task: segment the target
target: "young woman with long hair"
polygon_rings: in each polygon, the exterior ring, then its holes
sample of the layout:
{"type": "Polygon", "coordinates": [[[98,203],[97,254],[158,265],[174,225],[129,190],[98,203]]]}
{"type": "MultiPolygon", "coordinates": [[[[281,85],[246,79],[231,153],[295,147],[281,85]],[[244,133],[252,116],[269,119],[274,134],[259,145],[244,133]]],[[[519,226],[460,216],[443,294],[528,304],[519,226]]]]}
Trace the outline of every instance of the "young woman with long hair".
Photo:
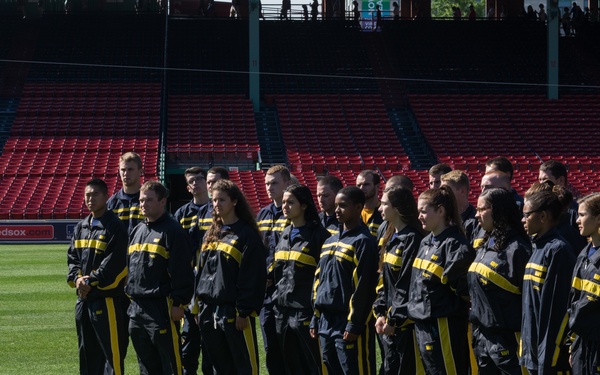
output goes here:
{"type": "Polygon", "coordinates": [[[401,373],[412,374],[422,373],[423,369],[414,338],[414,324],[407,316],[408,293],[411,282],[412,265],[425,233],[418,218],[417,204],[411,191],[407,188],[399,186],[385,188],[379,209],[386,224],[386,230],[379,242],[380,252],[380,275],[378,291],[378,296],[374,304],[374,311],[377,317],[375,328],[381,339],[384,350],[382,354],[384,374],[397,374],[401,373]]]}
{"type": "Polygon", "coordinates": [[[599,296],[600,292],[600,252],[596,251],[600,248],[600,193],[595,193],[582,198],[579,203],[577,224],[581,235],[589,239],[588,243],[579,254],[574,270],[569,304],[569,328],[577,335],[571,347],[571,362],[574,374],[589,375],[597,373],[600,362],[600,308],[599,296]]]}
{"type": "Polygon", "coordinates": [[[475,260],[471,265],[467,276],[471,305],[470,320],[472,324],[472,341],[479,371],[483,374],[510,374],[519,375],[523,373],[518,358],[518,346],[521,327],[522,295],[522,285],[525,268],[531,253],[531,244],[520,220],[521,214],[511,192],[500,188],[492,188],[483,192],[478,199],[476,216],[480,226],[485,232],[481,245],[475,249],[477,253],[475,260]]]}
{"type": "Polygon", "coordinates": [[[311,338],[309,325],[313,315],[311,296],[315,273],[323,244],[330,234],[321,224],[316,206],[309,188],[303,185],[296,184],[287,187],[283,195],[282,208],[284,217],[292,223],[284,229],[275,251],[273,270],[275,289],[273,296],[275,314],[276,330],[282,352],[286,354],[284,358],[286,370],[289,374],[321,374],[321,364],[318,341],[311,338]]]}
{"type": "Polygon", "coordinates": [[[455,198],[450,187],[443,186],[425,191],[419,196],[418,203],[419,218],[425,230],[430,232],[422,241],[413,265],[411,286],[409,291],[408,316],[415,321],[416,339],[426,372],[433,374],[467,374],[469,370],[469,350],[467,336],[468,291],[466,277],[468,269],[474,258],[474,252],[465,236],[455,198]]]}
{"type": "Polygon", "coordinates": [[[214,184],[211,190],[213,207],[213,223],[204,237],[198,269],[196,295],[202,309],[199,314],[198,321],[203,340],[207,345],[208,355],[217,373],[258,374],[258,351],[255,327],[255,317],[260,310],[262,305],[266,280],[266,271],[264,265],[266,250],[261,238],[251,209],[238,186],[229,180],[220,180],[214,184]]]}

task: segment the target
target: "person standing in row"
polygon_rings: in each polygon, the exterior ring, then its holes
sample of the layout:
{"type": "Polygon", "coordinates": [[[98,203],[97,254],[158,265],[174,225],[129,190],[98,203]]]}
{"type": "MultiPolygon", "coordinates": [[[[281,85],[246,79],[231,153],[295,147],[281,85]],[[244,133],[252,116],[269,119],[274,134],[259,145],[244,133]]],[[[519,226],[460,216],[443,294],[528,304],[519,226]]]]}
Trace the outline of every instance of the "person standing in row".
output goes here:
{"type": "Polygon", "coordinates": [[[408,316],[415,321],[415,332],[420,354],[427,373],[436,374],[467,374],[469,370],[469,350],[467,333],[468,291],[466,276],[475,255],[465,236],[455,198],[450,187],[442,186],[423,192],[419,197],[418,202],[419,218],[425,230],[430,232],[422,241],[412,269],[412,282],[409,293],[408,316]]]}
{"type": "Polygon", "coordinates": [[[368,228],[372,236],[376,237],[379,228],[383,221],[380,213],[378,210],[380,203],[378,195],[380,180],[380,176],[375,170],[362,170],[356,178],[356,186],[364,192],[366,200],[361,215],[363,221],[368,228]]]}
{"type": "Polygon", "coordinates": [[[111,374],[118,375],[124,373],[124,361],[129,341],[127,330],[127,311],[128,302],[124,289],[127,272],[126,264],[128,235],[126,227],[111,210],[107,210],[108,190],[106,183],[99,179],[93,179],[87,182],[85,189],[85,204],[91,213],[75,227],[71,244],[67,252],[68,273],[67,281],[70,286],[77,289],[78,298],[75,309],[75,315],[79,348],[80,374],[111,374]]]}
{"type": "Polygon", "coordinates": [[[522,219],[526,231],[532,237],[533,247],[532,255],[527,263],[523,283],[523,309],[520,350],[520,362],[531,375],[553,374],[563,371],[570,371],[569,356],[565,343],[568,319],[567,311],[569,294],[575,258],[572,248],[559,234],[556,227],[564,206],[564,188],[555,186],[553,191],[542,191],[526,195],[522,219]]]}
{"type": "Polygon", "coordinates": [[[339,226],[340,224],[335,215],[335,198],[338,192],[343,188],[343,184],[337,177],[329,175],[320,179],[317,185],[316,196],[321,212],[319,216],[321,224],[333,235],[339,233],[339,226]]]}
{"type": "Polygon", "coordinates": [[[142,161],[140,155],[134,152],[128,152],[120,156],[119,169],[119,174],[123,186],[119,191],[109,198],[107,202],[107,207],[115,213],[128,227],[128,232],[131,233],[136,226],[145,219],[140,210],[139,196],[140,196],[141,179],[143,172],[142,161]]]}
{"type": "MultiPolygon", "coordinates": [[[[197,265],[198,254],[205,231],[201,229],[202,220],[208,209],[209,196],[207,192],[206,171],[199,167],[192,167],[185,170],[184,174],[187,189],[193,197],[191,201],[181,207],[175,212],[174,217],[189,234],[192,241],[194,251],[193,258],[193,264],[197,265]]],[[[199,359],[201,347],[201,340],[199,328],[195,321],[195,317],[189,307],[185,311],[184,322],[182,332],[182,355],[183,375],[196,375],[199,364],[199,359]]]]}
{"type": "Polygon", "coordinates": [[[470,320],[472,324],[474,352],[480,374],[509,374],[520,375],[525,370],[519,365],[518,354],[519,337],[521,330],[522,296],[522,287],[525,268],[531,253],[531,243],[520,221],[521,214],[512,193],[504,189],[492,188],[482,193],[478,199],[476,216],[485,235],[480,242],[475,260],[471,265],[467,277],[471,302],[470,320]]]}
{"type": "Polygon", "coordinates": [[[213,185],[211,190],[213,206],[213,222],[204,239],[196,284],[196,297],[201,302],[198,320],[202,336],[208,355],[216,373],[223,374],[257,375],[259,371],[258,352],[255,325],[255,318],[260,310],[263,302],[266,273],[264,266],[266,250],[263,244],[253,215],[246,199],[237,185],[228,180],[220,180],[213,185]]]}
{"type": "Polygon", "coordinates": [[[194,249],[187,232],[165,210],[167,199],[167,189],[158,181],[148,181],[140,187],[140,208],[146,219],[135,227],[130,236],[128,262],[129,275],[124,291],[132,298],[128,311],[130,336],[137,354],[141,375],[182,374],[182,369],[179,324],[184,315],[184,310],[192,299],[194,287],[192,260],[194,249]]]}
{"type": "Polygon", "coordinates": [[[272,273],[274,277],[275,289],[273,296],[277,332],[281,351],[287,354],[284,358],[287,374],[321,374],[321,362],[318,342],[310,337],[309,325],[313,315],[311,296],[315,272],[323,243],[331,234],[321,225],[311,192],[306,186],[296,184],[288,187],[284,193],[282,207],[285,218],[291,221],[291,225],[285,228],[275,253],[275,261],[272,273]]]}
{"type": "Polygon", "coordinates": [[[382,354],[383,370],[384,374],[424,374],[424,368],[419,356],[414,337],[414,324],[408,317],[407,305],[408,301],[408,293],[411,283],[412,265],[424,235],[424,231],[418,218],[417,206],[411,191],[405,187],[395,186],[386,188],[381,199],[380,211],[384,220],[387,224],[385,232],[379,242],[380,250],[378,296],[374,304],[374,312],[377,317],[375,327],[382,340],[384,350],[382,354]]]}
{"type": "Polygon", "coordinates": [[[600,363],[600,322],[598,318],[600,314],[600,303],[598,299],[600,292],[600,252],[596,251],[600,248],[600,193],[595,193],[582,198],[579,203],[579,215],[577,221],[581,235],[590,240],[580,253],[577,259],[573,275],[569,301],[569,328],[576,336],[571,346],[571,363],[574,374],[589,375],[597,374],[600,363]]]}
{"type": "MultiPolygon", "coordinates": [[[[289,225],[289,221],[283,216],[282,209],[282,203],[284,191],[291,184],[291,175],[288,169],[282,165],[276,165],[268,169],[265,178],[265,184],[268,196],[273,202],[260,210],[257,216],[257,224],[267,251],[266,258],[266,270],[271,269],[274,261],[274,255],[275,249],[281,237],[283,230],[289,225]]],[[[285,370],[283,355],[280,350],[275,325],[275,315],[273,309],[272,295],[275,289],[272,275],[268,272],[267,276],[265,296],[263,306],[260,312],[260,320],[263,338],[263,342],[266,354],[266,365],[270,374],[283,374],[285,370]]]]}
{"type": "Polygon", "coordinates": [[[315,314],[310,326],[312,338],[319,338],[322,359],[327,371],[333,374],[375,374],[375,348],[374,323],[372,307],[376,294],[378,255],[375,239],[361,220],[361,214],[366,200],[364,192],[356,186],[342,188],[335,197],[336,215],[343,227],[341,232],[327,239],[323,247],[315,275],[313,301],[315,314]]]}

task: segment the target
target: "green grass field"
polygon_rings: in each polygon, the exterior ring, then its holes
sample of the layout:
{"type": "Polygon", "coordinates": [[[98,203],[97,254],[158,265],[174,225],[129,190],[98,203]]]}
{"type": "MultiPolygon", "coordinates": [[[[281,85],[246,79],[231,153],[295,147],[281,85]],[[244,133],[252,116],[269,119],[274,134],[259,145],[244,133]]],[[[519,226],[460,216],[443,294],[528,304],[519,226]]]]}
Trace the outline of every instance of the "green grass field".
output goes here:
{"type": "MultiPolygon", "coordinates": [[[[74,318],[75,292],[66,282],[66,253],[67,245],[0,245],[0,375],[29,374],[43,375],[72,374],[78,373],[78,362],[77,341],[74,318]]],[[[139,373],[134,350],[130,343],[125,368],[127,374],[139,373]]],[[[267,374],[264,362],[264,353],[261,334],[257,331],[261,370],[260,374],[267,374]]]]}
{"type": "MultiPolygon", "coordinates": [[[[74,318],[75,293],[66,282],[66,253],[67,245],[0,245],[0,375],[29,374],[45,375],[74,374],[79,372],[78,362],[77,341],[74,318]]],[[[134,350],[130,343],[125,369],[127,374],[139,373],[134,350]]],[[[260,351],[261,374],[267,374],[264,364],[264,352],[260,351]]],[[[258,331],[259,348],[262,348],[261,335],[258,331]]]]}

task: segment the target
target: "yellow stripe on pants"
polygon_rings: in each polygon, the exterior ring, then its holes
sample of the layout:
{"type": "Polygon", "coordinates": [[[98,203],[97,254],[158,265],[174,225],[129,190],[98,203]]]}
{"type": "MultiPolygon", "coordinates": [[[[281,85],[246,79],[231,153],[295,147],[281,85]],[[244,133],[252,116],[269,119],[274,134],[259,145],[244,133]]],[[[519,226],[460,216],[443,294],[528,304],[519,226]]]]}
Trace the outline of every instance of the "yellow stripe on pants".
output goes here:
{"type": "Polygon", "coordinates": [[[110,342],[112,357],[113,367],[115,375],[119,375],[123,374],[123,370],[121,367],[119,339],[119,334],[117,324],[116,314],[113,297],[106,297],[105,300],[106,304],[109,327],[110,342]]]}
{"type": "Polygon", "coordinates": [[[478,366],[476,357],[474,352],[473,343],[473,336],[472,325],[469,321],[468,326],[468,337],[469,354],[471,369],[471,373],[473,374],[477,374],[478,372],[478,366]]]}
{"type": "Polygon", "coordinates": [[[439,318],[437,319],[440,338],[440,344],[442,349],[442,353],[445,367],[447,375],[458,375],[457,373],[456,366],[452,351],[452,344],[450,338],[450,334],[448,322],[448,318],[439,318]]]}
{"type": "Polygon", "coordinates": [[[254,331],[249,317],[246,317],[247,321],[246,328],[243,330],[243,334],[248,351],[250,362],[252,369],[252,374],[257,375],[259,371],[258,366],[258,360],[256,357],[256,349],[254,343],[254,331]]]}

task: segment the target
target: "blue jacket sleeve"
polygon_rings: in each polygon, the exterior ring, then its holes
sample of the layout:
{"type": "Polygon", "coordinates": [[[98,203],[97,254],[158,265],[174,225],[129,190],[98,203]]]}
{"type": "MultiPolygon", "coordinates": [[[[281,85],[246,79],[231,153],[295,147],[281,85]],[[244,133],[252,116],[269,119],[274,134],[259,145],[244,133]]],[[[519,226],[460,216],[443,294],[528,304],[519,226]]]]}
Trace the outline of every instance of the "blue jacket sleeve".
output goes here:
{"type": "Polygon", "coordinates": [[[374,237],[371,237],[362,239],[356,244],[355,261],[356,266],[353,272],[353,278],[354,290],[350,300],[350,310],[346,327],[346,331],[357,334],[361,334],[364,330],[367,322],[372,312],[373,305],[376,295],[376,289],[378,277],[378,253],[374,237]]]}

